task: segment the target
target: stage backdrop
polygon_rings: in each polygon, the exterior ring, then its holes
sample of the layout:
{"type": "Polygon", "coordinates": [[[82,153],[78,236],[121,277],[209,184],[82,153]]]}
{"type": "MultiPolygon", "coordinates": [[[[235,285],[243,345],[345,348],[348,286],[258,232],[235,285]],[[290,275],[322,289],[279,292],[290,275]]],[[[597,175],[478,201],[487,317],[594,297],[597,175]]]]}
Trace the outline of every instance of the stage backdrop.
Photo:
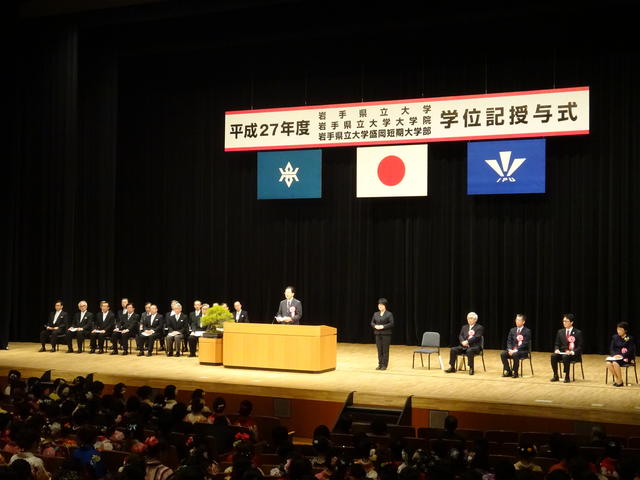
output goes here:
{"type": "MultiPolygon", "coordinates": [[[[502,348],[516,312],[527,313],[536,350],[550,350],[563,312],[574,312],[585,335],[587,352],[605,352],[617,321],[634,320],[639,286],[638,220],[638,86],[640,77],[636,51],[616,45],[574,44],[570,35],[514,45],[484,42],[461,45],[444,42],[437,48],[419,48],[427,27],[415,21],[388,24],[385,36],[403,35],[403,43],[377,42],[373,49],[351,37],[368,31],[363,19],[344,29],[344,18],[306,32],[279,19],[284,6],[244,11],[232,10],[207,17],[121,22],[47,20],[18,24],[6,97],[12,122],[4,129],[11,160],[5,186],[9,196],[9,228],[4,251],[8,287],[2,294],[8,316],[3,323],[13,341],[34,341],[55,299],[63,298],[69,312],[84,298],[96,312],[98,300],[129,297],[141,311],[144,300],[156,302],[164,313],[171,299],[180,299],[188,312],[195,297],[207,302],[240,300],[253,321],[271,322],[286,285],[295,285],[304,308],[303,323],[335,325],[343,342],[373,342],[369,321],[380,297],[386,297],[396,320],[393,343],[416,344],[424,331],[440,331],[445,346],[454,341],[468,311],[474,310],[485,327],[487,348],[502,348]],[[535,195],[466,196],[466,142],[434,143],[429,146],[429,197],[356,199],[356,149],[351,147],[324,150],[322,198],[306,200],[256,200],[256,152],[224,152],[224,111],[229,110],[500,92],[586,85],[591,88],[591,134],[547,139],[547,193],[535,195]]],[[[444,23],[429,35],[447,33],[444,23]]]]}

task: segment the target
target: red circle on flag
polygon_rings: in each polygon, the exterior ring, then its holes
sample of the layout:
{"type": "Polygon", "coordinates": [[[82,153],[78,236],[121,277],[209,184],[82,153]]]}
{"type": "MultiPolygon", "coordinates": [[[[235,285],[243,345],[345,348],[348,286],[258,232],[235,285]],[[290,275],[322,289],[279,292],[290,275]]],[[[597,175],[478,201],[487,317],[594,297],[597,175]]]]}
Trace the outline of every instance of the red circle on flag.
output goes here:
{"type": "Polygon", "coordinates": [[[400,183],[403,179],[405,175],[405,165],[401,158],[394,155],[388,155],[379,162],[377,173],[380,180],[384,185],[390,186],[394,186],[400,183]]]}

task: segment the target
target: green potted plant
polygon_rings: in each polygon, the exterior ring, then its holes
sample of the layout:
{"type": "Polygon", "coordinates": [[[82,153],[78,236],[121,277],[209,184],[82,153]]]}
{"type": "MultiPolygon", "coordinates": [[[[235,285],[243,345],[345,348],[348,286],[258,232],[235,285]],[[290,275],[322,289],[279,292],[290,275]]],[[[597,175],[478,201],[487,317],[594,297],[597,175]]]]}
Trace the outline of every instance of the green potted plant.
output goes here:
{"type": "Polygon", "coordinates": [[[214,305],[208,309],[207,313],[201,318],[201,324],[206,330],[202,337],[213,338],[217,338],[222,337],[222,329],[224,322],[231,321],[233,320],[233,314],[225,307],[218,305],[214,305]]]}

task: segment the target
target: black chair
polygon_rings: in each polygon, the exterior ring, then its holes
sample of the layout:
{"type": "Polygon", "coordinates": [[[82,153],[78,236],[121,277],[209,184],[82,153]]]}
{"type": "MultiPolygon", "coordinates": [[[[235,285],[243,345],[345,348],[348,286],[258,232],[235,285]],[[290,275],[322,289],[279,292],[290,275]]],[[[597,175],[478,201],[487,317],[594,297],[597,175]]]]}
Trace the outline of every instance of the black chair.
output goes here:
{"type": "MultiPolygon", "coordinates": [[[[521,365],[525,360],[528,360],[530,365],[531,375],[534,376],[534,371],[532,365],[532,354],[531,347],[529,344],[529,348],[527,357],[521,358],[520,361],[521,365]]],[[[513,370],[513,358],[509,357],[508,360],[511,370],[513,370]]],[[[524,377],[523,373],[524,367],[520,368],[520,377],[524,377]]]]}
{"type": "Polygon", "coordinates": [[[430,355],[436,352],[440,358],[440,334],[437,332],[424,332],[422,338],[421,344],[421,348],[414,350],[413,354],[412,365],[413,369],[415,365],[415,356],[417,353],[420,354],[421,364],[424,368],[423,358],[423,354],[428,354],[428,369],[430,369],[430,355]]]}
{"type": "MultiPolygon", "coordinates": [[[[484,371],[486,372],[486,369],[484,357],[484,336],[482,336],[480,342],[480,351],[476,356],[482,357],[481,358],[482,362],[484,371]]],[[[458,370],[460,370],[465,371],[467,367],[466,366],[466,355],[460,355],[462,364],[462,366],[458,365],[458,370]]]]}
{"type": "MultiPolygon", "coordinates": [[[[633,361],[629,361],[631,362],[620,364],[621,368],[625,369],[625,384],[629,386],[628,373],[630,368],[633,367],[636,383],[637,385],[638,383],[638,377],[637,373],[635,360],[633,361]]],[[[605,368],[605,384],[609,383],[608,382],[608,368],[605,368]]]]}
{"type": "Polygon", "coordinates": [[[571,359],[570,365],[571,363],[572,373],[572,381],[576,382],[575,381],[575,366],[578,362],[579,363],[581,368],[582,379],[584,380],[585,378],[583,366],[582,357],[581,355],[577,355],[575,359],[571,359]]]}

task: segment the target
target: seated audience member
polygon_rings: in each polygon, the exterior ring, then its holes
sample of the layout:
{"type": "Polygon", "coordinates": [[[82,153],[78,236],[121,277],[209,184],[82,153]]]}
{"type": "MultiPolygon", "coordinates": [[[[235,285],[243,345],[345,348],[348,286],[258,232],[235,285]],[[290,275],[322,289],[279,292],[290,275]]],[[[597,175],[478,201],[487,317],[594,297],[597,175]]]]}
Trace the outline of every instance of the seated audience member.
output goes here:
{"type": "Polygon", "coordinates": [[[521,442],[517,448],[517,457],[518,461],[514,464],[516,471],[528,470],[529,471],[538,473],[542,473],[543,471],[541,467],[533,462],[533,460],[537,455],[537,447],[530,442],[521,442]]]}
{"type": "Polygon", "coordinates": [[[243,400],[240,404],[238,415],[234,423],[235,426],[240,426],[246,428],[251,431],[255,440],[259,439],[258,438],[258,427],[255,421],[251,416],[253,405],[251,401],[247,400],[243,400]]]}
{"type": "Polygon", "coordinates": [[[201,401],[195,401],[191,403],[191,408],[184,418],[184,421],[192,424],[199,423],[208,423],[208,417],[202,413],[204,405],[201,401]]]}
{"type": "Polygon", "coordinates": [[[606,433],[604,429],[601,425],[594,425],[591,430],[589,446],[596,447],[605,447],[607,442],[607,437],[606,433]]]}
{"type": "Polygon", "coordinates": [[[106,477],[106,466],[99,453],[94,446],[97,440],[97,435],[94,427],[85,425],[78,430],[78,448],[73,451],[72,458],[76,459],[82,466],[84,472],[86,472],[89,478],[93,478],[100,479],[106,477]]]}
{"type": "Polygon", "coordinates": [[[174,385],[167,385],[164,390],[164,404],[163,408],[170,411],[177,402],[176,398],[177,396],[177,387],[174,385]]]}
{"type": "Polygon", "coordinates": [[[39,453],[39,435],[37,431],[31,427],[25,425],[16,432],[16,442],[21,451],[13,455],[10,460],[10,464],[18,460],[25,460],[30,466],[32,475],[35,480],[48,480],[50,476],[49,472],[45,469],[44,464],[42,459],[34,455],[34,451],[39,453]]]}
{"type": "Polygon", "coordinates": [[[145,475],[145,479],[162,480],[167,480],[173,474],[173,470],[164,464],[166,460],[166,456],[169,450],[169,446],[163,441],[161,441],[154,437],[147,439],[147,447],[145,456],[146,460],[145,475]]]}
{"type": "Polygon", "coordinates": [[[459,435],[456,431],[458,427],[458,418],[452,415],[447,415],[444,420],[443,429],[442,433],[437,437],[444,440],[455,440],[463,442],[465,441],[463,437],[459,435]]]}
{"type": "MultiPolygon", "coordinates": [[[[204,390],[197,388],[199,389],[194,389],[191,396],[191,404],[195,401],[201,401],[205,406],[203,409],[203,413],[207,414],[211,414],[211,410],[207,407],[206,406],[205,394],[204,390]]],[[[188,408],[190,411],[190,406],[188,408]]]]}
{"type": "Polygon", "coordinates": [[[215,423],[216,421],[224,423],[230,425],[231,423],[228,418],[224,413],[226,406],[225,400],[221,397],[217,397],[212,403],[213,413],[209,420],[210,423],[215,423]]]}
{"type": "Polygon", "coordinates": [[[606,445],[603,458],[599,463],[599,474],[604,476],[608,479],[616,479],[621,478],[618,469],[621,452],[621,446],[617,441],[609,440],[606,445]]]}

